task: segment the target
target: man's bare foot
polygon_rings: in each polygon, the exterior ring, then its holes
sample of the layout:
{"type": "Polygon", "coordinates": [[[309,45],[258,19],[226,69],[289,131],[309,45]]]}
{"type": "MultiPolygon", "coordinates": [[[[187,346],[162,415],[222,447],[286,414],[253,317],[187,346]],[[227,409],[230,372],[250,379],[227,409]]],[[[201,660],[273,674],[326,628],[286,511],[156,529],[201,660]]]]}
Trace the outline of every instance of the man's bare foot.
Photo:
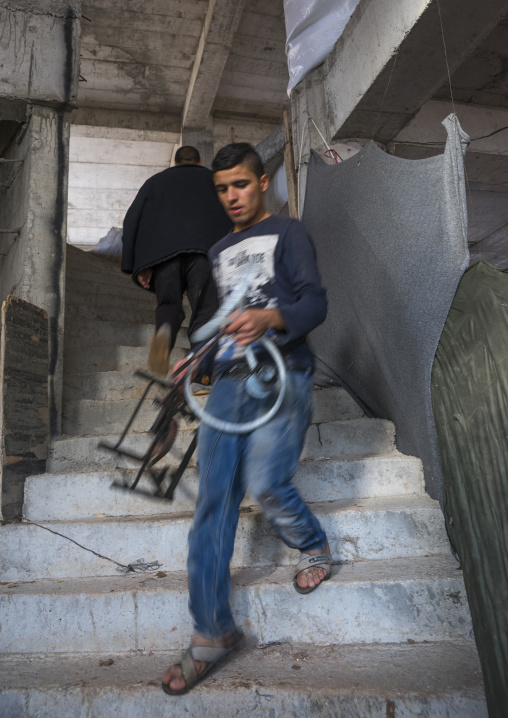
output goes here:
{"type": "MultiPolygon", "coordinates": [[[[183,676],[182,667],[180,664],[173,664],[168,668],[163,677],[162,684],[167,686],[172,691],[182,691],[193,686],[187,686],[186,682],[183,676]]],[[[227,648],[234,645],[238,640],[238,633],[229,633],[220,639],[212,640],[196,635],[193,637],[191,646],[210,646],[223,648],[227,648]]],[[[208,664],[207,662],[194,660],[194,664],[198,677],[204,672],[208,664]]]]}
{"type": "MultiPolygon", "coordinates": [[[[318,586],[325,578],[327,573],[325,569],[321,567],[316,567],[314,568],[307,568],[298,573],[296,580],[298,584],[301,588],[310,588],[312,589],[318,586]]],[[[317,550],[306,552],[310,555],[314,555],[329,554],[329,546],[327,541],[324,550],[317,550]]]]}

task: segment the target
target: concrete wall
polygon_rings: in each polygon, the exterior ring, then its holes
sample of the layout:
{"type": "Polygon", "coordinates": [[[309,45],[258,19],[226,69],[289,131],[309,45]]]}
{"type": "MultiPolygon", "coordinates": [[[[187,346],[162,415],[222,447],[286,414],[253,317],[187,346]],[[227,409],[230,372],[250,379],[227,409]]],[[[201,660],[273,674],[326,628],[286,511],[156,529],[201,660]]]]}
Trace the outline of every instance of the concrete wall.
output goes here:
{"type": "Polygon", "coordinates": [[[235,142],[248,142],[255,146],[264,139],[270,135],[278,125],[270,122],[254,121],[240,121],[236,119],[225,119],[215,118],[213,122],[213,136],[214,154],[223,146],[230,143],[233,133],[235,142]]]}
{"type": "Polygon", "coordinates": [[[125,213],[142,184],[152,175],[168,167],[179,137],[176,133],[71,125],[68,204],[67,217],[67,241],[86,249],[96,246],[99,240],[113,227],[122,227],[125,213]]]}
{"type": "MultiPolygon", "coordinates": [[[[179,133],[77,125],[71,125],[67,225],[67,241],[84,249],[91,249],[113,227],[121,228],[125,214],[140,187],[150,176],[167,168],[173,160],[175,151],[180,145],[179,133]]],[[[274,127],[273,123],[215,119],[210,136],[214,154],[234,137],[234,142],[248,142],[255,145],[271,133],[274,127]]]]}
{"type": "Polygon", "coordinates": [[[77,88],[75,74],[79,61],[80,12],[81,0],[34,0],[24,3],[2,3],[0,9],[0,96],[15,98],[23,98],[42,103],[71,103],[75,101],[77,88]]]}

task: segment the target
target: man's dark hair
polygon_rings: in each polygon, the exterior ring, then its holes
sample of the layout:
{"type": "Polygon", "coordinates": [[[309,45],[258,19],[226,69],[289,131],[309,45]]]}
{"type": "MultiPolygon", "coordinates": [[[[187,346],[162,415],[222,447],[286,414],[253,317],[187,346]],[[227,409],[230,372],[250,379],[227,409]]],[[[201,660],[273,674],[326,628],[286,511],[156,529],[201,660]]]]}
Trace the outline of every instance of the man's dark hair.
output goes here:
{"type": "Polygon", "coordinates": [[[177,151],[175,155],[175,163],[178,164],[188,163],[191,164],[199,164],[201,159],[199,151],[193,146],[181,146],[177,151]]]}
{"type": "Polygon", "coordinates": [[[263,163],[259,155],[251,144],[247,143],[233,143],[225,146],[218,151],[212,163],[212,170],[216,172],[231,169],[239,165],[247,165],[250,170],[259,178],[264,174],[264,168],[263,163]]]}

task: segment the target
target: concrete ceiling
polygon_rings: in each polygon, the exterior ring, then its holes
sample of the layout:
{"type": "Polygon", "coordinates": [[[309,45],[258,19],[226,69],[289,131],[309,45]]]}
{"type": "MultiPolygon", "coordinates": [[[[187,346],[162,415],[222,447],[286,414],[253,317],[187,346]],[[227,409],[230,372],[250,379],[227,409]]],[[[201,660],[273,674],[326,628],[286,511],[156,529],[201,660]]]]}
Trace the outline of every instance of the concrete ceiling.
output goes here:
{"type": "MultiPolygon", "coordinates": [[[[176,132],[206,129],[211,118],[279,122],[287,102],[287,70],[283,0],[95,0],[84,0],[82,8],[81,79],[74,123],[176,132]]],[[[349,116],[340,120],[335,137],[372,137],[372,133],[395,154],[412,159],[437,152],[443,139],[440,122],[426,115],[443,112],[439,105],[451,99],[440,30],[442,19],[453,94],[461,120],[467,106],[472,109],[462,122],[473,136],[484,136],[482,107],[490,108],[498,114],[487,117],[485,126],[497,128],[507,125],[508,93],[508,17],[500,15],[507,0],[485,0],[493,6],[488,13],[477,0],[449,0],[440,13],[433,2],[399,48],[396,60],[389,62],[349,116]],[[433,136],[423,139],[422,128],[436,128],[433,136]]],[[[508,132],[501,133],[484,146],[472,143],[466,162],[469,181],[475,185],[468,198],[473,205],[470,241],[480,247],[494,243],[493,251],[508,241],[505,204],[508,186],[508,132]]]]}
{"type": "Polygon", "coordinates": [[[287,102],[288,71],[284,49],[285,35],[283,0],[113,0],[84,0],[82,8],[81,77],[78,95],[78,109],[72,121],[81,124],[99,124],[138,128],[138,112],[146,115],[141,127],[155,129],[180,130],[182,126],[203,129],[209,116],[272,120],[280,122],[283,109],[287,102]]]}
{"type": "MultiPolygon", "coordinates": [[[[451,76],[453,94],[455,101],[466,103],[472,103],[485,106],[508,108],[508,17],[503,17],[499,23],[465,60],[451,76]]],[[[450,99],[450,89],[447,81],[441,88],[434,93],[434,97],[442,99],[450,99]]]]}

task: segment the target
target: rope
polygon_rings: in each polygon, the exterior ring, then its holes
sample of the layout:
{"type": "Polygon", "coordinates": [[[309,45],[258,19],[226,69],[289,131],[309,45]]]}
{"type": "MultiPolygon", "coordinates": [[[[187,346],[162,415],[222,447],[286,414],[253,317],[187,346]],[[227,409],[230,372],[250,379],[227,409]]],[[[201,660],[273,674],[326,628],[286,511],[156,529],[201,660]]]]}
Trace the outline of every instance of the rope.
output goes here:
{"type": "Polygon", "coordinates": [[[373,131],[371,138],[371,142],[373,140],[377,128],[377,124],[383,108],[386,97],[391,81],[392,76],[398,57],[398,53],[395,53],[394,59],[385,90],[379,110],[374,124],[373,131]]]}
{"type": "Polygon", "coordinates": [[[450,68],[449,67],[448,57],[446,45],[442,20],[441,10],[439,0],[436,0],[438,11],[440,23],[443,44],[445,59],[447,70],[451,101],[454,114],[456,114],[454,103],[452,88],[450,68]]]}

